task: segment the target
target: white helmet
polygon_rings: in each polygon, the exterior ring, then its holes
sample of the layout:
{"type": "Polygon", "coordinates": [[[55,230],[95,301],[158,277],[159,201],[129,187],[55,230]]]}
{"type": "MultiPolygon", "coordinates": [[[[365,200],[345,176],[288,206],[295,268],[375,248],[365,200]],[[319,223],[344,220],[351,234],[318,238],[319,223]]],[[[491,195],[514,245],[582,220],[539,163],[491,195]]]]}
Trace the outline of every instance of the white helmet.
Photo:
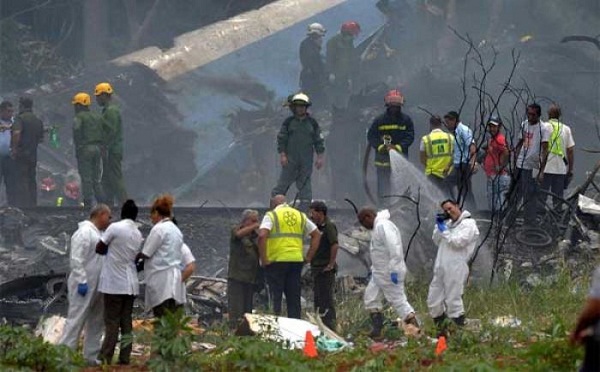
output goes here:
{"type": "Polygon", "coordinates": [[[326,30],[322,24],[318,23],[313,23],[309,25],[307,29],[308,29],[307,35],[310,35],[315,34],[320,36],[324,36],[326,34],[326,30]]]}
{"type": "Polygon", "coordinates": [[[292,97],[291,104],[296,105],[301,105],[310,106],[311,104],[309,97],[306,94],[302,93],[298,93],[292,97]]]}

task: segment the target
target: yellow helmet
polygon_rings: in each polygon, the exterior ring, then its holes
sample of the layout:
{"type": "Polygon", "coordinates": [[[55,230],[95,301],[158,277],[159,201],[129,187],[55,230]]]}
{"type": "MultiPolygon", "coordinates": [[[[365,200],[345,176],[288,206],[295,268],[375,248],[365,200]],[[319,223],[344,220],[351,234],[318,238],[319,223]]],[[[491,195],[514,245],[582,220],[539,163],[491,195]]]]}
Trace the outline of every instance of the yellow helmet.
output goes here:
{"type": "Polygon", "coordinates": [[[111,94],[113,93],[113,89],[111,85],[107,82],[103,82],[98,84],[97,84],[95,88],[95,96],[98,96],[104,93],[111,94]]]}
{"type": "Polygon", "coordinates": [[[91,98],[89,94],[83,92],[79,92],[81,93],[78,93],[73,97],[72,102],[73,105],[78,104],[85,106],[90,106],[91,104],[91,98]]]}

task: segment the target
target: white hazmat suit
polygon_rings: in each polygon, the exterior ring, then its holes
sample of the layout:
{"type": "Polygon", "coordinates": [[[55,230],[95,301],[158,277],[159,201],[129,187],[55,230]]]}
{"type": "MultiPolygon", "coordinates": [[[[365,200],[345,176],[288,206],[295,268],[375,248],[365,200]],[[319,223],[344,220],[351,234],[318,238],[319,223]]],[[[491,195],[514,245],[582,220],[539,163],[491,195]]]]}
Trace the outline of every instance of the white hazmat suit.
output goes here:
{"type": "Polygon", "coordinates": [[[71,238],[70,267],[71,271],[68,280],[68,291],[69,303],[68,314],[63,334],[60,343],[76,350],[81,332],[85,326],[85,335],[83,351],[84,358],[88,361],[96,361],[101,345],[101,339],[104,325],[103,318],[103,305],[102,296],[98,291],[98,285],[104,257],[97,254],[95,250],[101,235],[99,231],[91,221],[79,222],[78,229],[71,238]],[[78,284],[87,283],[88,290],[84,297],[78,293],[78,284]]]}
{"type": "Polygon", "coordinates": [[[457,318],[464,314],[464,307],[462,299],[465,284],[469,274],[468,262],[474,252],[478,240],[479,232],[475,220],[471,219],[471,213],[465,210],[456,221],[446,220],[447,229],[441,233],[438,227],[434,227],[433,240],[438,247],[437,255],[434,267],[434,275],[429,290],[427,301],[429,311],[431,318],[437,318],[445,314],[451,318],[457,318]]]}
{"type": "Polygon", "coordinates": [[[370,244],[370,252],[372,264],[371,269],[372,275],[364,294],[364,298],[365,308],[373,312],[381,311],[383,307],[382,300],[382,295],[391,303],[398,314],[404,321],[410,314],[414,313],[414,309],[409,303],[406,296],[404,288],[404,281],[407,269],[404,260],[404,255],[400,231],[396,225],[390,219],[390,214],[388,210],[383,210],[377,213],[374,223],[370,244]],[[397,273],[398,277],[398,284],[394,284],[391,280],[391,272],[397,273]]]}

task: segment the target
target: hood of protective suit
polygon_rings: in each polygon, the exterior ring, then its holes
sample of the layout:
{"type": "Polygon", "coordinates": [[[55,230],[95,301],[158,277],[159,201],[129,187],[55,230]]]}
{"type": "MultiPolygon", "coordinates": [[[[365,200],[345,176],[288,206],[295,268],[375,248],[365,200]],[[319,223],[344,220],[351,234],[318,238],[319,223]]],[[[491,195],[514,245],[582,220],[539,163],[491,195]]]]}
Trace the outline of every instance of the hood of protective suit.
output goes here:
{"type": "Polygon", "coordinates": [[[390,220],[391,216],[391,215],[388,209],[384,209],[384,210],[379,211],[376,216],[374,223],[374,227],[377,223],[379,219],[379,221],[384,220],[390,220]]]}
{"type": "Polygon", "coordinates": [[[464,210],[456,221],[449,220],[448,224],[447,224],[449,228],[459,225],[465,218],[469,218],[471,217],[471,213],[467,210],[464,210]]]}

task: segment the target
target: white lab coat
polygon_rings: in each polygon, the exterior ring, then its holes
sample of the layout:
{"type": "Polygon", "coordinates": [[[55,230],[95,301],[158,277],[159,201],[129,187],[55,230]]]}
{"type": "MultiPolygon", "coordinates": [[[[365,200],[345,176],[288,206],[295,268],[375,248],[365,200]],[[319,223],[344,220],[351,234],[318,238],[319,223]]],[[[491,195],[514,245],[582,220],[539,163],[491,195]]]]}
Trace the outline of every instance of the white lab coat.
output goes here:
{"type": "Polygon", "coordinates": [[[372,275],[364,294],[365,309],[373,311],[381,311],[383,307],[382,300],[382,296],[386,298],[393,306],[399,316],[403,319],[415,311],[407,299],[404,288],[404,281],[406,273],[406,266],[404,260],[404,255],[400,230],[390,219],[390,214],[388,210],[382,210],[377,214],[374,224],[370,245],[370,252],[372,264],[371,269],[372,275]],[[398,273],[398,284],[394,284],[390,277],[392,272],[398,273]]]}
{"type": "Polygon", "coordinates": [[[470,218],[471,214],[467,210],[463,212],[457,221],[446,220],[447,228],[443,233],[435,225],[432,239],[438,247],[438,251],[434,267],[434,276],[430,286],[427,302],[430,314],[434,319],[446,313],[451,318],[456,318],[464,314],[464,307],[462,299],[465,284],[469,274],[468,263],[477,245],[479,233],[475,220],[470,218]]]}
{"type": "MultiPolygon", "coordinates": [[[[191,250],[187,244],[183,243],[182,246],[182,262],[180,267],[182,272],[185,268],[188,265],[196,261],[196,260],[191,251],[191,250]]],[[[187,301],[187,290],[186,283],[182,281],[181,283],[184,296],[184,303],[188,302],[187,301]]]]}
{"type": "Polygon", "coordinates": [[[103,257],[95,253],[95,249],[100,237],[100,232],[92,222],[87,220],[79,223],[78,228],[71,238],[70,266],[71,270],[68,280],[68,288],[69,306],[67,319],[60,343],[76,350],[81,332],[85,326],[85,337],[83,350],[84,358],[89,361],[96,359],[100,350],[103,327],[103,307],[102,296],[98,291],[98,284],[103,262],[103,257]],[[80,283],[88,283],[88,293],[84,296],[79,295],[77,290],[80,283]]]}
{"type": "Polygon", "coordinates": [[[146,309],[154,308],[169,299],[174,299],[176,303],[181,304],[185,303],[185,292],[184,288],[181,284],[181,274],[182,252],[183,237],[181,231],[168,219],[164,219],[156,224],[155,224],[146,240],[142,253],[148,257],[145,263],[145,303],[146,309]]]}
{"type": "Polygon", "coordinates": [[[104,262],[100,275],[99,292],[107,294],[126,295],[132,295],[137,296],[139,293],[139,284],[135,262],[136,255],[141,251],[141,247],[143,240],[142,235],[134,221],[129,219],[125,219],[118,222],[112,223],[102,235],[101,241],[109,247],[104,262]]]}

